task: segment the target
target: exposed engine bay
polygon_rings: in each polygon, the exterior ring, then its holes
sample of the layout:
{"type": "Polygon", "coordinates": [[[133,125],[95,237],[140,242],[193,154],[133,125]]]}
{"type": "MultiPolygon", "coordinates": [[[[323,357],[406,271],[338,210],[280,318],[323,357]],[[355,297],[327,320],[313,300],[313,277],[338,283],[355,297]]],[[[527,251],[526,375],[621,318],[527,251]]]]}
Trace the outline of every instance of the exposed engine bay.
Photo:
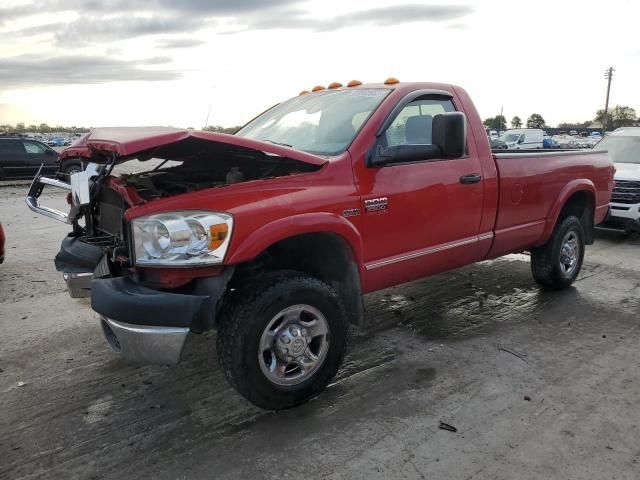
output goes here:
{"type": "Polygon", "coordinates": [[[195,191],[207,188],[220,187],[232,184],[315,171],[321,167],[296,160],[266,153],[262,151],[196,138],[189,138],[181,141],[165,145],[139,153],[134,158],[144,161],[154,158],[164,160],[156,168],[133,174],[125,174],[120,176],[127,184],[136,188],[140,196],[146,200],[195,191]]]}
{"type": "Polygon", "coordinates": [[[207,188],[222,187],[227,185],[312,171],[318,167],[294,160],[266,155],[262,158],[244,158],[236,156],[220,159],[193,158],[182,162],[177,165],[173,161],[171,166],[165,166],[164,162],[154,169],[133,174],[124,174],[119,176],[129,185],[134,187],[142,198],[146,200],[182,194],[207,188]]]}

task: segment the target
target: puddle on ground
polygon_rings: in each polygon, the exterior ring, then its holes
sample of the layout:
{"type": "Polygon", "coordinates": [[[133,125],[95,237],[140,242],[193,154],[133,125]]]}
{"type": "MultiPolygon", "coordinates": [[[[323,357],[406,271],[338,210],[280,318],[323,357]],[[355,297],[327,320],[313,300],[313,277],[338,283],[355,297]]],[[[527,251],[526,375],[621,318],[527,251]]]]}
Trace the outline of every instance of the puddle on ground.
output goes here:
{"type": "Polygon", "coordinates": [[[549,303],[558,293],[542,291],[531,278],[528,255],[513,255],[505,258],[485,262],[417,281],[370,295],[365,298],[365,313],[370,324],[366,332],[371,333],[401,325],[415,333],[436,339],[459,338],[488,331],[502,322],[517,322],[535,315],[536,311],[549,303]]]}

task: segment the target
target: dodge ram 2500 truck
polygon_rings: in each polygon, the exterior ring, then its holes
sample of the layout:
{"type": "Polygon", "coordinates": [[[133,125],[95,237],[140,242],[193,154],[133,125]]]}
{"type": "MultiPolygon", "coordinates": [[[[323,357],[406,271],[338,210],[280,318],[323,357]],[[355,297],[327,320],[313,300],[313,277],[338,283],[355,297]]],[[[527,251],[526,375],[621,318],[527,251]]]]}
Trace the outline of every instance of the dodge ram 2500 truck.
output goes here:
{"type": "Polygon", "coordinates": [[[283,409],[300,403],[321,391],[337,372],[345,352],[348,324],[364,325],[363,294],[513,252],[531,251],[532,276],[543,288],[562,289],[572,284],[580,272],[586,245],[593,242],[593,226],[606,216],[613,186],[614,165],[603,152],[530,153],[521,151],[492,154],[480,117],[466,92],[458,86],[429,83],[401,83],[391,80],[381,84],[351,83],[303,93],[264,112],[233,135],[168,128],[110,128],[93,130],[86,141],[92,159],[86,170],[72,174],[69,183],[36,175],[26,201],[32,210],[69,223],[72,227],[54,262],[63,274],[73,296],[89,295],[110,348],[131,360],[168,364],[178,362],[187,336],[217,328],[217,355],[227,378],[243,396],[262,408],[283,409]],[[38,197],[46,184],[68,189],[69,214],[39,204],[38,197]],[[168,161],[136,174],[117,174],[119,164],[134,159],[145,161],[154,158],[168,161]]]}

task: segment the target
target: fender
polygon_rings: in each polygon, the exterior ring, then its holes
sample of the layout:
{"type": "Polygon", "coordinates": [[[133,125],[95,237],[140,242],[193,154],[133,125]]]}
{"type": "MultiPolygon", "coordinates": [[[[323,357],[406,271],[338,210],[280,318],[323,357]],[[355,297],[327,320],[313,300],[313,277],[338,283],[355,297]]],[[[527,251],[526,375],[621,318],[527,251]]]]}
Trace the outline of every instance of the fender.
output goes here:
{"type": "Polygon", "coordinates": [[[596,197],[596,188],[592,181],[588,179],[576,179],[571,181],[562,189],[553,205],[552,206],[546,219],[546,225],[541,239],[540,244],[546,243],[551,236],[552,233],[560,213],[567,200],[575,193],[579,191],[587,191],[592,194],[594,201],[596,197]]]}
{"type": "Polygon", "coordinates": [[[231,252],[224,264],[235,264],[245,262],[253,259],[270,246],[284,239],[306,233],[333,233],[343,238],[350,247],[357,263],[362,277],[363,259],[363,250],[361,234],[351,222],[336,214],[325,212],[314,212],[296,215],[276,220],[261,227],[252,233],[234,248],[232,239],[231,252]]]}

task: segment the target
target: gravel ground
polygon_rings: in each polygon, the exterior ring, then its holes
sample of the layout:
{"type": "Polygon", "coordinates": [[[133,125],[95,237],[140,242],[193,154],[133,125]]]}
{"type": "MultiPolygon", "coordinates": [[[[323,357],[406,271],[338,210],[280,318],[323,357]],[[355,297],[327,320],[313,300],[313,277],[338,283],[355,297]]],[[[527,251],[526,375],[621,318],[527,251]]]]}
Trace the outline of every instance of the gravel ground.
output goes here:
{"type": "MultiPolygon", "coordinates": [[[[227,385],[215,360],[215,334],[190,337],[183,363],[173,368],[130,364],[107,351],[97,319],[85,300],[70,300],[52,262],[67,226],[28,211],[23,202],[25,187],[0,187],[0,219],[8,235],[7,258],[0,270],[0,478],[106,478],[214,478],[485,479],[640,479],[640,328],[640,245],[616,234],[599,234],[595,245],[588,248],[584,269],[575,287],[561,292],[542,292],[532,281],[526,255],[513,255],[379,292],[365,298],[370,327],[353,331],[349,354],[334,384],[318,398],[298,408],[278,413],[263,411],[247,403],[227,385]],[[457,433],[439,428],[440,421],[457,427],[457,433]]],[[[44,201],[64,209],[63,195],[49,195],[44,201]]]]}

